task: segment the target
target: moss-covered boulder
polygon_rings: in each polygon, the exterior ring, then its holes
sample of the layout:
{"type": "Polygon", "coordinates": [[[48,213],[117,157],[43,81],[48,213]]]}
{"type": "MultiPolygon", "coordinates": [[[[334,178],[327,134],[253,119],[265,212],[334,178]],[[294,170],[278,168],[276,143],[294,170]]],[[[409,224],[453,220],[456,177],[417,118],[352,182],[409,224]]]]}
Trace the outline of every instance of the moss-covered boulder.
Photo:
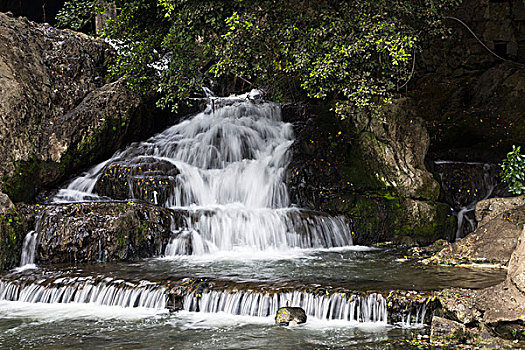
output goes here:
{"type": "Polygon", "coordinates": [[[290,307],[282,307],[278,309],[276,314],[275,319],[276,324],[285,326],[305,323],[307,320],[307,316],[303,308],[297,307],[290,307]]]}
{"type": "MultiPolygon", "coordinates": [[[[170,229],[172,220],[178,220],[170,210],[163,208],[140,203],[128,202],[92,203],[42,206],[35,207],[40,217],[36,225],[38,233],[35,263],[39,264],[60,263],[76,263],[132,260],[161,255],[169,241],[172,234],[170,229]]],[[[183,222],[178,222],[178,226],[182,226],[183,222]]]]}
{"type": "Polygon", "coordinates": [[[291,200],[300,206],[345,215],[354,221],[354,244],[367,244],[388,241],[410,244],[428,244],[440,238],[451,239],[455,230],[456,221],[448,205],[438,201],[440,187],[425,166],[425,158],[429,143],[429,138],[422,120],[415,115],[411,100],[404,99],[395,102],[380,116],[361,114],[344,121],[337,118],[327,108],[317,107],[285,106],[283,113],[284,120],[293,122],[297,138],[291,149],[292,157],[288,170],[287,177],[291,200]]]}

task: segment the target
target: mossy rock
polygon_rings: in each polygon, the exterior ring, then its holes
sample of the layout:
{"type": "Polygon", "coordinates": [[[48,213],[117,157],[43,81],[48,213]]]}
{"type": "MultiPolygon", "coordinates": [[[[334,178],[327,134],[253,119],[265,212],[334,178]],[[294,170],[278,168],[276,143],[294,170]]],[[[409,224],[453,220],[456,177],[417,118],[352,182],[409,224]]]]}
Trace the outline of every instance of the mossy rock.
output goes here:
{"type": "Polygon", "coordinates": [[[392,193],[371,193],[365,194],[347,193],[335,198],[326,206],[327,210],[343,213],[353,221],[353,236],[354,244],[360,244],[365,245],[388,241],[400,244],[411,245],[415,244],[426,245],[440,239],[450,239],[455,231],[456,220],[447,204],[436,202],[427,202],[398,197],[392,193]]]}
{"type": "Polygon", "coordinates": [[[285,326],[305,323],[307,320],[307,316],[303,308],[297,307],[282,307],[278,309],[275,319],[276,324],[285,326]]]}
{"type": "Polygon", "coordinates": [[[0,214],[0,271],[12,268],[18,266],[20,263],[21,254],[23,245],[23,241],[26,233],[28,231],[26,222],[23,215],[15,209],[10,209],[6,214],[0,214]]]}

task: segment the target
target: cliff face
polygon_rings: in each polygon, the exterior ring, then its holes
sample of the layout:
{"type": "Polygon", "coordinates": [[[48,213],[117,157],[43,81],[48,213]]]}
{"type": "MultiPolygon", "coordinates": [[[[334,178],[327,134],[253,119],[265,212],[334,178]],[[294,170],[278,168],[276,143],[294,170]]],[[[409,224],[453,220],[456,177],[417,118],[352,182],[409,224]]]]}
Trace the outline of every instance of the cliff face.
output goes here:
{"type": "Polygon", "coordinates": [[[354,223],[354,243],[365,244],[387,241],[410,244],[417,243],[426,244],[440,238],[451,238],[455,225],[455,220],[448,206],[438,201],[439,185],[425,166],[424,161],[429,145],[429,136],[422,120],[414,112],[413,101],[401,98],[380,116],[358,115],[344,121],[339,120],[326,109],[302,109],[298,107],[286,107],[283,114],[286,120],[294,123],[297,139],[292,148],[292,159],[287,175],[292,201],[303,207],[347,215],[354,223]]]}

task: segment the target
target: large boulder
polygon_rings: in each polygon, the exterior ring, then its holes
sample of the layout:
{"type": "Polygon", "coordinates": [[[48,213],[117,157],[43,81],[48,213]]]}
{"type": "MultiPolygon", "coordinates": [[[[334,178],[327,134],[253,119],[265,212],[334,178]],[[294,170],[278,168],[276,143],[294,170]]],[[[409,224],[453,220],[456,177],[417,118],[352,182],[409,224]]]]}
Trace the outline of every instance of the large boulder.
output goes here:
{"type": "Polygon", "coordinates": [[[285,121],[293,122],[297,137],[291,149],[292,156],[287,175],[291,200],[300,206],[349,216],[354,222],[356,244],[368,244],[383,241],[395,241],[399,243],[430,243],[440,238],[450,239],[455,229],[455,220],[449,207],[445,204],[438,202],[439,186],[425,166],[424,162],[429,143],[429,138],[422,120],[415,115],[412,102],[406,99],[400,99],[383,111],[381,116],[361,114],[343,121],[325,109],[312,107],[284,106],[283,117],[285,121]]]}
{"type": "Polygon", "coordinates": [[[109,62],[115,54],[112,48],[104,42],[73,31],[55,29],[46,24],[37,24],[22,18],[13,18],[0,12],[0,95],[2,99],[0,106],[0,148],[5,151],[0,154],[0,189],[15,202],[31,201],[41,189],[52,188],[72,174],[108,157],[129,142],[145,138],[160,130],[177,119],[176,115],[156,109],[154,96],[143,97],[128,89],[123,78],[113,81],[107,73],[109,62]]]}
{"type": "Polygon", "coordinates": [[[176,220],[171,211],[167,209],[140,203],[128,202],[94,203],[40,206],[33,207],[38,215],[36,226],[38,235],[35,262],[40,264],[59,263],[76,263],[132,260],[161,255],[172,236],[171,227],[172,220],[176,220]]]}
{"type": "Polygon", "coordinates": [[[510,210],[515,209],[525,204],[523,196],[517,196],[519,197],[499,198],[492,198],[481,201],[477,203],[475,210],[475,216],[477,221],[480,226],[482,226],[491,220],[497,217],[505,212],[510,210]]]}
{"type": "MultiPolygon", "coordinates": [[[[481,218],[481,224],[475,231],[459,241],[449,245],[432,257],[430,261],[445,263],[496,263],[504,265],[508,264],[511,257],[517,246],[518,239],[522,231],[522,223],[525,218],[525,206],[521,205],[516,207],[514,201],[508,199],[509,205],[507,208],[515,208],[504,210],[501,207],[499,213],[491,213],[492,219],[487,221],[481,218]]],[[[494,203],[497,201],[491,201],[489,203],[494,203]]],[[[485,202],[481,207],[485,207],[485,202]]]]}

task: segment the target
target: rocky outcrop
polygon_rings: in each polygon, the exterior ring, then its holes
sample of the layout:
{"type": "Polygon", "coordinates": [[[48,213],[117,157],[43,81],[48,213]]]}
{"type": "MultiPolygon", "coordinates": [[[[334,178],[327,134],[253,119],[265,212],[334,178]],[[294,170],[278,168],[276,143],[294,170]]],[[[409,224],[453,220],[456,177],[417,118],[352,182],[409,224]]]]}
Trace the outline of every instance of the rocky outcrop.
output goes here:
{"type": "Polygon", "coordinates": [[[171,236],[170,226],[173,219],[172,213],[167,209],[134,202],[97,203],[41,206],[34,207],[38,220],[36,225],[38,234],[35,262],[40,264],[61,263],[76,263],[132,260],[161,255],[171,236]]]}
{"type": "Polygon", "coordinates": [[[455,220],[448,206],[438,202],[439,185],[426,169],[424,161],[429,142],[428,135],[422,121],[414,114],[409,101],[404,99],[395,102],[382,116],[359,115],[344,121],[338,120],[326,110],[302,107],[284,107],[283,118],[293,123],[298,138],[292,147],[292,157],[287,177],[292,201],[302,207],[345,214],[353,219],[355,228],[354,241],[361,245],[384,241],[395,241],[399,243],[430,243],[439,238],[449,239],[454,233],[455,220]]]}
{"type": "Polygon", "coordinates": [[[73,31],[56,29],[44,24],[36,24],[23,18],[12,18],[0,12],[0,93],[2,100],[0,107],[0,147],[5,151],[0,154],[0,187],[14,202],[31,201],[39,190],[55,186],[67,177],[97,162],[107,158],[118,149],[132,141],[143,139],[160,130],[178,118],[172,114],[156,110],[154,98],[142,97],[126,88],[126,80],[120,79],[113,82],[107,72],[109,62],[114,55],[112,48],[104,42],[73,31]]]}
{"type": "Polygon", "coordinates": [[[507,265],[511,257],[517,246],[517,242],[522,230],[525,217],[525,205],[513,206],[517,203],[515,199],[510,199],[503,200],[492,199],[487,202],[481,201],[478,213],[481,224],[474,232],[457,242],[450,244],[445,248],[429,259],[429,261],[434,262],[459,264],[466,263],[486,263],[507,265]],[[499,212],[491,212],[488,208],[492,207],[499,212]],[[482,215],[491,215],[490,220],[482,215]],[[505,202],[508,206],[498,206],[505,202]]]}

